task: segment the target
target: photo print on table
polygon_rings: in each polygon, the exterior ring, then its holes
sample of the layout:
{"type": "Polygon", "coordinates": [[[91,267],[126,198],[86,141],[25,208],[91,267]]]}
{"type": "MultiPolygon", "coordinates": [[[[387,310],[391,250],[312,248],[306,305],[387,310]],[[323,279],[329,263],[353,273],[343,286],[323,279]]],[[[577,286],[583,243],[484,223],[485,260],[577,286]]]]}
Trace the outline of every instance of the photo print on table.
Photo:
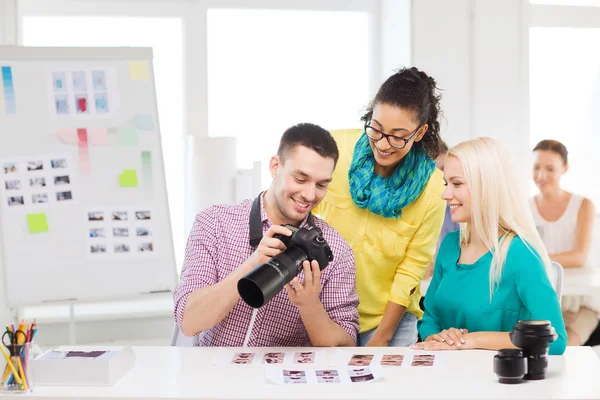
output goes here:
{"type": "Polygon", "coordinates": [[[283,371],[282,369],[283,375],[283,380],[284,384],[305,384],[307,383],[306,372],[301,370],[300,371],[292,370],[288,370],[284,369],[283,371]]]}
{"type": "Polygon", "coordinates": [[[251,364],[255,356],[255,353],[243,352],[241,353],[235,353],[231,361],[231,364],[251,364]]]}
{"type": "Polygon", "coordinates": [[[362,382],[367,382],[373,380],[374,380],[374,376],[369,368],[358,368],[354,369],[350,368],[349,370],[348,368],[348,374],[350,378],[351,382],[355,383],[362,382]]]}
{"type": "Polygon", "coordinates": [[[4,165],[4,173],[6,174],[17,173],[18,171],[18,166],[16,162],[5,162],[4,165]]]}
{"type": "Polygon", "coordinates": [[[353,354],[353,355],[348,363],[349,366],[369,366],[374,357],[374,355],[370,354],[353,354]]]}
{"type": "Polygon", "coordinates": [[[264,354],[262,362],[264,364],[283,364],[285,355],[285,353],[281,352],[268,352],[264,354]]]}
{"type": "Polygon", "coordinates": [[[9,180],[5,181],[5,189],[8,190],[21,190],[22,188],[21,181],[17,179],[15,180],[9,180]]]}
{"type": "Polygon", "coordinates": [[[340,383],[340,381],[339,374],[337,370],[317,370],[315,371],[317,382],[318,383],[340,383]]]}
{"type": "Polygon", "coordinates": [[[390,354],[386,355],[383,355],[381,361],[380,360],[380,365],[385,366],[401,366],[404,358],[404,355],[396,354],[390,354]]]}
{"type": "Polygon", "coordinates": [[[415,367],[424,366],[433,366],[434,364],[435,359],[435,355],[431,354],[415,354],[412,361],[411,366],[415,367]]]}
{"type": "Polygon", "coordinates": [[[293,363],[296,364],[313,364],[315,361],[315,352],[296,352],[295,354],[294,352],[293,363]]]}

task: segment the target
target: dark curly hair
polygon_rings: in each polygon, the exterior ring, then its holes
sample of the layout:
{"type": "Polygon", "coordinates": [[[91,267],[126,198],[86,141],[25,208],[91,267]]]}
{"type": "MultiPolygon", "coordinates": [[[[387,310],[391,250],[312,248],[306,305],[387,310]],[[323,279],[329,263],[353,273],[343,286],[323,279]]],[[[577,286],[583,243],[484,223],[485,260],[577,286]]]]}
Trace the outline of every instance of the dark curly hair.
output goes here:
{"type": "Polygon", "coordinates": [[[440,124],[441,110],[440,105],[441,95],[436,92],[438,88],[434,79],[415,67],[401,68],[386,80],[380,88],[361,120],[367,122],[372,119],[374,105],[384,103],[403,109],[414,111],[420,125],[427,123],[428,129],[420,141],[431,158],[435,159],[440,153],[440,124]]]}

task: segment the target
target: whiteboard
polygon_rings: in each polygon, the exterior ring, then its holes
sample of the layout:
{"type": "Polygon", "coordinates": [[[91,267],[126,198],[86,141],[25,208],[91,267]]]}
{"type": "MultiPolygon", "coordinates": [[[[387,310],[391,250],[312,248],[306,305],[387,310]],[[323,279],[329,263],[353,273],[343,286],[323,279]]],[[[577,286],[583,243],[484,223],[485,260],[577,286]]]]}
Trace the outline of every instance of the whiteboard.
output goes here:
{"type": "Polygon", "coordinates": [[[144,48],[50,48],[0,47],[0,225],[0,239],[7,305],[12,308],[49,302],[114,300],[173,290],[177,279],[161,146],[152,63],[152,50],[144,48]]]}

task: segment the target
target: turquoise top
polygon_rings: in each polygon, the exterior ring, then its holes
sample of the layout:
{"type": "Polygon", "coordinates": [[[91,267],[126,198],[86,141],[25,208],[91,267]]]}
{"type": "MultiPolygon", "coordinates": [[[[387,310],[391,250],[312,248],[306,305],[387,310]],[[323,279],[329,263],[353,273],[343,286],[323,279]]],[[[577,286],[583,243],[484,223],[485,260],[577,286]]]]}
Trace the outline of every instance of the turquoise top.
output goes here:
{"type": "Polygon", "coordinates": [[[460,250],[460,231],[447,233],[438,251],[433,277],[425,298],[425,313],[418,327],[422,340],[447,328],[464,328],[471,332],[487,331],[494,332],[510,332],[515,326],[518,320],[549,320],[559,336],[549,347],[549,354],[562,354],[566,348],[567,335],[557,295],[551,284],[543,264],[535,250],[528,248],[519,237],[515,237],[511,242],[503,269],[500,284],[489,302],[489,273],[493,254],[489,251],[473,264],[459,264],[460,250]]]}

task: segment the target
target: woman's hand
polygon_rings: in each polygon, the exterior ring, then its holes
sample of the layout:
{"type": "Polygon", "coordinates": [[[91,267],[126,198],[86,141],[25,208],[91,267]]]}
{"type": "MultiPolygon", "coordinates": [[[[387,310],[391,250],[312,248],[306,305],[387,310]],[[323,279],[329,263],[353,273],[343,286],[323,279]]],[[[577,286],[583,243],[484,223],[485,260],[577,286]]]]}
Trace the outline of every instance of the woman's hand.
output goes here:
{"type": "Polygon", "coordinates": [[[446,343],[451,346],[462,347],[466,342],[465,334],[469,333],[467,329],[452,328],[442,331],[438,334],[434,334],[429,336],[425,339],[425,342],[432,341],[446,343]]]}
{"type": "Polygon", "coordinates": [[[454,350],[460,350],[468,348],[464,346],[459,347],[452,345],[447,344],[449,343],[444,342],[440,342],[433,340],[422,342],[417,343],[410,347],[413,350],[426,350],[431,351],[454,350]]]}

